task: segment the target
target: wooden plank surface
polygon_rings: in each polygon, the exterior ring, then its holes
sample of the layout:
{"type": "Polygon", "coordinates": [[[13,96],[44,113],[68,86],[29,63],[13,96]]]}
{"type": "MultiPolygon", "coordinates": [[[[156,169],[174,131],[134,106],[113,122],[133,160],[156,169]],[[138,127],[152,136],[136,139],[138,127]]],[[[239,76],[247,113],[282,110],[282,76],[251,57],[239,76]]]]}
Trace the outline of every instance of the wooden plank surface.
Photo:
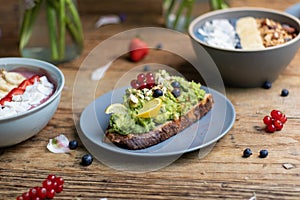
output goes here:
{"type": "MultiPolygon", "coordinates": [[[[65,178],[65,190],[54,199],[74,199],[87,200],[104,198],[115,199],[249,199],[255,194],[258,199],[300,199],[300,137],[299,133],[300,121],[299,107],[300,97],[300,56],[299,52],[287,68],[279,77],[270,90],[266,90],[259,88],[248,89],[226,88],[226,94],[235,107],[237,116],[233,127],[226,136],[219,141],[208,155],[202,159],[198,158],[198,151],[185,154],[179,159],[167,167],[156,171],[144,173],[130,173],[115,170],[96,160],[88,168],[80,165],[81,156],[88,152],[80,140],[75,127],[72,106],[74,85],[77,73],[84,60],[99,43],[118,33],[135,28],[151,26],[163,27],[163,20],[161,14],[161,1],[157,0],[145,1],[133,0],[112,1],[78,0],[78,4],[84,29],[85,45],[84,51],[80,57],[70,62],[58,65],[65,75],[66,83],[58,110],[47,126],[36,136],[16,146],[0,150],[0,200],[13,199],[33,186],[40,185],[42,180],[49,174],[56,174],[65,178]],[[274,134],[267,134],[260,130],[263,126],[261,119],[273,109],[280,109],[288,115],[288,121],[283,130],[274,134]],[[79,148],[69,154],[52,154],[46,148],[49,139],[60,134],[64,134],[70,139],[77,139],[79,143],[79,148]],[[126,22],[119,25],[109,25],[95,30],[94,24],[101,15],[118,13],[123,12],[128,16],[126,22]],[[255,154],[249,158],[242,158],[242,151],[249,146],[255,154]],[[269,156],[264,159],[257,158],[260,149],[269,149],[269,156]],[[279,96],[282,88],[289,89],[290,95],[284,98],[279,96]],[[284,163],[294,164],[295,168],[287,170],[283,167],[284,163]]],[[[19,56],[18,45],[18,0],[8,1],[0,0],[0,26],[2,33],[0,40],[0,57],[19,56]]],[[[127,60],[125,55],[115,61],[102,81],[108,87],[98,88],[95,92],[96,97],[112,89],[116,80],[127,70],[131,69],[136,66],[127,60]]],[[[291,5],[299,1],[293,0],[246,0],[242,1],[232,0],[228,1],[232,7],[243,6],[258,6],[284,10],[291,5]]],[[[152,50],[151,54],[141,64],[149,62],[163,62],[180,69],[185,69],[185,63],[179,58],[168,52],[159,52],[152,50]]],[[[83,103],[78,108],[85,108],[83,103]]],[[[192,71],[185,72],[193,75],[192,71]]],[[[87,71],[86,77],[90,77],[87,71]]],[[[113,46],[110,50],[115,51],[113,46]]],[[[83,102],[85,97],[83,92],[83,102]]]]}

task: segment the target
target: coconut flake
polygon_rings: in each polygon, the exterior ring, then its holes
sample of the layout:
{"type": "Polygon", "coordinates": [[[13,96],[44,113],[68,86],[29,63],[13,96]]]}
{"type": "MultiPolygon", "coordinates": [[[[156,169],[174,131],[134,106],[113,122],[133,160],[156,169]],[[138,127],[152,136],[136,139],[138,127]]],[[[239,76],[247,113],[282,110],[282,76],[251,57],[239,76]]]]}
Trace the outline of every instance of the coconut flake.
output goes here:
{"type": "Polygon", "coordinates": [[[202,35],[204,38],[204,42],[215,47],[234,49],[238,42],[238,40],[236,37],[236,33],[233,26],[232,26],[228,20],[224,19],[218,19],[206,22],[202,28],[198,29],[198,33],[202,35]]]}
{"type": "Polygon", "coordinates": [[[68,153],[70,151],[69,146],[69,141],[67,137],[64,135],[62,134],[52,139],[49,139],[49,144],[48,142],[47,148],[50,152],[55,153],[68,153]]]}

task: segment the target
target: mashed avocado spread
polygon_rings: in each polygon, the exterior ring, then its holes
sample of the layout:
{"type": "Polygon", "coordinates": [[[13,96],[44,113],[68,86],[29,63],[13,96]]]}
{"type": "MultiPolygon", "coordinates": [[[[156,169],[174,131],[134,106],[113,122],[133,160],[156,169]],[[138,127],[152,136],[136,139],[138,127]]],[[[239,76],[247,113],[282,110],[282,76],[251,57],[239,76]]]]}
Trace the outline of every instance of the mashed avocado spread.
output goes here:
{"type": "Polygon", "coordinates": [[[165,70],[161,70],[155,73],[155,84],[150,88],[137,89],[133,88],[128,88],[123,98],[123,105],[127,108],[126,112],[112,113],[110,119],[110,127],[109,132],[114,132],[125,135],[130,133],[137,134],[151,131],[156,127],[168,121],[171,121],[177,119],[181,116],[186,114],[192,107],[204,99],[205,94],[206,94],[204,90],[200,88],[201,85],[192,81],[190,82],[179,76],[170,76],[165,70]],[[152,100],[154,98],[160,98],[162,101],[160,109],[156,116],[148,118],[142,118],[137,116],[140,109],[142,109],[145,103],[152,100]]]}

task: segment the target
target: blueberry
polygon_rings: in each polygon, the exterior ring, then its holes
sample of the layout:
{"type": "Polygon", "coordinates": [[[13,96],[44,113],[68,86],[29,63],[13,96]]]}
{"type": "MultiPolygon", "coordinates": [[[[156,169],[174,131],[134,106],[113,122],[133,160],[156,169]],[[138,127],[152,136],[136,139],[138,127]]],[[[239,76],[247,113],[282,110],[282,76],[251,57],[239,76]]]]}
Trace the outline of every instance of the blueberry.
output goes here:
{"type": "Polygon", "coordinates": [[[286,89],[282,89],[281,94],[282,97],[284,97],[288,96],[289,92],[290,91],[286,89]]]}
{"type": "Polygon", "coordinates": [[[180,96],[181,93],[179,88],[175,88],[172,90],[172,94],[175,96],[173,97],[177,97],[176,98],[180,96]]]}
{"type": "Polygon", "coordinates": [[[180,88],[180,83],[177,81],[175,81],[171,83],[172,87],[175,88],[180,88]]]}
{"type": "Polygon", "coordinates": [[[87,154],[83,156],[82,159],[81,163],[83,166],[87,166],[92,164],[93,160],[93,159],[92,155],[88,154],[87,154]]]}
{"type": "Polygon", "coordinates": [[[252,154],[252,150],[250,148],[246,148],[243,152],[243,157],[245,157],[246,158],[251,156],[252,154]]]}
{"type": "Polygon", "coordinates": [[[259,157],[262,158],[266,158],[268,155],[268,151],[264,149],[259,152],[259,157]]]}
{"type": "Polygon", "coordinates": [[[69,148],[72,150],[76,149],[78,146],[78,142],[75,140],[73,140],[69,142],[69,148]]]}
{"type": "Polygon", "coordinates": [[[157,98],[158,97],[162,96],[163,95],[163,91],[159,89],[155,89],[153,92],[153,97],[157,98]]]}
{"type": "Polygon", "coordinates": [[[159,42],[156,46],[157,51],[158,50],[162,49],[162,44],[160,43],[159,42]]]}
{"type": "Polygon", "coordinates": [[[119,16],[121,22],[124,22],[126,19],[126,15],[124,13],[120,13],[119,16]]]}
{"type": "Polygon", "coordinates": [[[267,81],[263,83],[262,88],[266,89],[270,89],[272,87],[272,83],[268,81],[267,81]]]}
{"type": "Polygon", "coordinates": [[[151,67],[149,65],[145,65],[143,69],[143,71],[150,71],[151,67]]]}

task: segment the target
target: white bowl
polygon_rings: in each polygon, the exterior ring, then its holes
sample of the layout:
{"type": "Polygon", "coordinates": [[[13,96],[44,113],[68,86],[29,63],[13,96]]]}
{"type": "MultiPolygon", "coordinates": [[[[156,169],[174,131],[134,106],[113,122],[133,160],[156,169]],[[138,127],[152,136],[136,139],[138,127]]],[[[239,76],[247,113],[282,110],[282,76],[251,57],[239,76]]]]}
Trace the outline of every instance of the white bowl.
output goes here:
{"type": "Polygon", "coordinates": [[[45,127],[56,111],[59,103],[62,90],[64,86],[65,79],[63,73],[55,66],[49,63],[42,61],[34,59],[26,58],[0,58],[0,69],[4,69],[8,71],[18,68],[24,68],[37,73],[46,75],[50,82],[54,84],[55,90],[51,97],[40,105],[23,113],[18,114],[10,117],[0,119],[0,147],[5,147],[14,145],[24,141],[35,135],[41,131],[45,127]]]}

